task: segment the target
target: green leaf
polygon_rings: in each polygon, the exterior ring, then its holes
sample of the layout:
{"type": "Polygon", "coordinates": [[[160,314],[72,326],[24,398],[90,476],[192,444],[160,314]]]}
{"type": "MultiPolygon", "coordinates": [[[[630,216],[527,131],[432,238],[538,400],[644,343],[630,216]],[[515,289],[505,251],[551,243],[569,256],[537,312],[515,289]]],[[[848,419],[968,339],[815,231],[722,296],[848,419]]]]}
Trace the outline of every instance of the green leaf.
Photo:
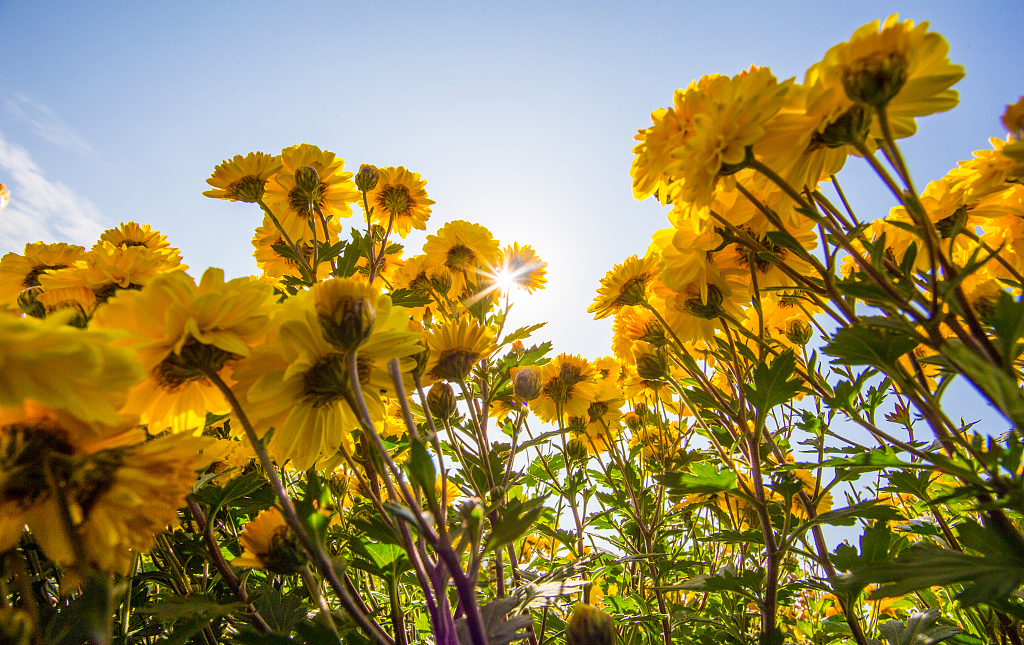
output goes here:
{"type": "Polygon", "coordinates": [[[337,266],[337,271],[338,277],[347,278],[355,274],[359,259],[363,256],[362,249],[365,243],[359,232],[354,227],[351,232],[353,240],[345,245],[343,253],[338,257],[337,266]]]}
{"type": "Polygon", "coordinates": [[[691,473],[673,472],[655,476],[655,479],[665,486],[673,495],[706,494],[725,492],[746,498],[737,488],[737,478],[736,473],[728,469],[718,470],[713,464],[700,462],[692,464],[691,473]]]}
{"type": "Polygon", "coordinates": [[[164,622],[171,622],[195,616],[203,616],[207,621],[216,618],[232,615],[246,610],[245,604],[239,602],[220,604],[211,595],[193,594],[188,597],[173,595],[166,597],[162,602],[152,603],[136,610],[140,613],[151,615],[157,620],[164,622]]]}
{"type": "Polygon", "coordinates": [[[900,357],[918,346],[918,341],[898,331],[858,325],[840,329],[833,336],[831,341],[823,350],[825,354],[835,357],[831,364],[850,365],[869,365],[882,370],[889,374],[894,371],[900,357]]]}
{"type": "Polygon", "coordinates": [[[775,358],[769,366],[762,362],[758,363],[754,370],[753,377],[753,383],[744,383],[743,387],[748,399],[757,411],[756,427],[760,428],[772,407],[786,403],[794,397],[802,384],[802,379],[791,379],[795,366],[795,357],[792,350],[788,350],[775,358]]]}
{"type": "Polygon", "coordinates": [[[393,305],[411,308],[426,306],[430,305],[433,301],[431,297],[418,294],[409,289],[402,288],[391,292],[390,295],[393,305]]]}
{"type": "Polygon", "coordinates": [[[262,488],[270,488],[266,478],[261,472],[254,471],[231,479],[222,486],[210,484],[192,493],[191,497],[196,501],[209,506],[208,518],[214,518],[221,508],[228,506],[232,506],[234,502],[245,499],[251,499],[254,494],[262,488]]]}
{"type": "Polygon", "coordinates": [[[437,504],[436,483],[436,473],[433,462],[426,449],[425,441],[421,438],[410,437],[410,455],[407,465],[408,471],[413,482],[421,488],[422,492],[430,501],[431,509],[437,504]]]}
{"type": "Polygon", "coordinates": [[[948,639],[962,631],[958,627],[947,625],[939,625],[938,621],[941,615],[938,609],[930,609],[922,613],[916,613],[908,618],[906,624],[898,620],[891,620],[878,624],[879,631],[890,645],[933,645],[948,639]]]}
{"type": "Polygon", "coordinates": [[[529,529],[544,510],[544,503],[548,497],[544,496],[525,501],[517,499],[510,500],[505,506],[490,516],[491,522],[491,532],[486,545],[486,550],[497,549],[515,540],[529,529]]]}
{"type": "Polygon", "coordinates": [[[958,371],[968,378],[997,409],[1018,428],[1024,428],[1024,402],[1017,381],[991,362],[976,354],[960,343],[949,342],[940,349],[941,353],[952,362],[958,371]]]}

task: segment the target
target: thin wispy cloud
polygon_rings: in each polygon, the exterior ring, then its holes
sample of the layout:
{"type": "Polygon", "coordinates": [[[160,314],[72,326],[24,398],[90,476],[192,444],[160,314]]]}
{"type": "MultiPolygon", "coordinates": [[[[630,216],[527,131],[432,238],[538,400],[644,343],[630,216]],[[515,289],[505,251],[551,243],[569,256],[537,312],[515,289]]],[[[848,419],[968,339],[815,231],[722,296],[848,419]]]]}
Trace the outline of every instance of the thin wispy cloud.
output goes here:
{"type": "Polygon", "coordinates": [[[9,97],[5,100],[8,111],[15,117],[29,124],[33,131],[42,138],[54,144],[70,150],[88,159],[95,158],[95,153],[90,145],[81,137],[48,106],[29,94],[18,92],[9,97]]]}
{"type": "Polygon", "coordinates": [[[25,149],[8,142],[0,131],[0,183],[5,183],[11,192],[10,203],[0,213],[0,253],[10,251],[20,252],[26,243],[38,241],[56,242],[63,241],[89,246],[95,241],[103,230],[102,219],[95,205],[60,183],[48,180],[25,149]]]}

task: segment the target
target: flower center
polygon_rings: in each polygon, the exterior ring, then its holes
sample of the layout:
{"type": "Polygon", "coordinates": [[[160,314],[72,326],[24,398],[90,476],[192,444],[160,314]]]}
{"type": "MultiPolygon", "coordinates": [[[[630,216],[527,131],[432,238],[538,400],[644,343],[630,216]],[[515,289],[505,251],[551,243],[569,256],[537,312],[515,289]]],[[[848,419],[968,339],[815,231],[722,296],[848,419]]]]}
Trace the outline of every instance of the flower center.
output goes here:
{"type": "Polygon", "coordinates": [[[58,264],[56,265],[40,265],[33,267],[25,277],[22,283],[25,288],[40,286],[40,283],[38,279],[40,275],[49,270],[57,270],[67,268],[68,265],[64,264],[58,264]]]}
{"type": "Polygon", "coordinates": [[[376,199],[376,205],[379,209],[391,214],[395,217],[407,217],[411,215],[411,211],[415,203],[412,198],[407,187],[403,185],[387,184],[378,193],[376,199]]]}

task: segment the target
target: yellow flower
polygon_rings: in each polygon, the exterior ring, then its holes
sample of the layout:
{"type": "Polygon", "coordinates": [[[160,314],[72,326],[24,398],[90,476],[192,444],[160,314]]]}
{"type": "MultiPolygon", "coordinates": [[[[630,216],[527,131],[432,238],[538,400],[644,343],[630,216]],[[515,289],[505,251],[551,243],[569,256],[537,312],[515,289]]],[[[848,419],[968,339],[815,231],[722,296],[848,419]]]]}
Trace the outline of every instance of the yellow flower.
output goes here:
{"type": "Polygon", "coordinates": [[[126,223],[122,222],[118,227],[106,230],[101,235],[93,250],[101,246],[103,242],[108,242],[115,247],[125,248],[143,246],[153,251],[167,256],[167,262],[174,264],[180,264],[180,251],[170,245],[165,235],[151,229],[150,225],[131,222],[126,223]]]}
{"type": "Polygon", "coordinates": [[[493,238],[489,230],[481,225],[461,220],[456,220],[447,223],[433,235],[428,235],[423,250],[430,266],[447,268],[452,278],[451,291],[458,298],[463,292],[471,274],[475,275],[481,269],[493,274],[498,264],[499,242],[493,238]]]}
{"type": "Polygon", "coordinates": [[[746,319],[743,307],[750,302],[749,287],[749,273],[735,269],[723,269],[718,281],[706,285],[706,296],[702,296],[700,281],[691,282],[678,291],[662,287],[651,300],[652,306],[660,312],[673,333],[682,343],[700,345],[712,342],[717,329],[723,328],[721,316],[729,316],[736,320],[746,319]]]}
{"type": "Polygon", "coordinates": [[[229,372],[224,369],[233,361],[249,355],[252,347],[261,342],[269,323],[274,297],[270,285],[244,278],[224,282],[223,270],[210,268],[205,272],[198,286],[181,271],[158,276],[143,291],[122,291],[97,313],[93,320],[96,327],[127,330],[128,334],[118,343],[137,349],[139,362],[149,377],[133,389],[124,411],[137,415],[155,431],[170,427],[175,431],[202,428],[206,413],[226,413],[230,407],[220,391],[207,377],[208,372],[219,373],[223,379],[229,372]]]}
{"type": "MultiPolygon", "coordinates": [[[[305,471],[320,459],[333,460],[340,450],[354,451],[352,432],[359,429],[358,417],[345,400],[351,391],[348,369],[348,354],[341,352],[325,338],[312,293],[303,292],[286,301],[275,319],[267,338],[250,359],[239,364],[233,374],[244,409],[261,437],[271,428],[276,429],[267,448],[279,465],[291,460],[293,468],[305,471]]],[[[357,353],[358,378],[371,419],[378,426],[386,413],[380,396],[394,390],[386,364],[393,358],[399,358],[401,371],[409,372],[415,363],[411,356],[420,351],[419,334],[407,331],[409,319],[402,308],[392,306],[390,297],[383,295],[377,299],[372,331],[357,353]]]]}
{"type": "MultiPolygon", "coordinates": [[[[445,498],[448,504],[451,505],[453,501],[463,496],[462,490],[449,479],[446,479],[444,488],[445,498]]],[[[442,499],[442,479],[440,475],[437,475],[435,483],[435,493],[439,501],[442,499]]]]}
{"type": "MultiPolygon", "coordinates": [[[[913,135],[916,131],[915,118],[951,109],[958,104],[958,93],[949,88],[964,76],[964,67],[951,64],[948,58],[948,44],[940,34],[928,31],[928,22],[915,26],[912,20],[898,22],[898,14],[892,14],[883,24],[876,20],[856,30],[849,41],[836,45],[827,52],[823,60],[808,72],[807,84],[822,83],[824,89],[844,93],[848,102],[858,102],[873,108],[885,107],[893,128],[893,135],[898,138],[913,135]]],[[[874,139],[883,137],[876,119],[871,125],[871,135],[874,139]]],[[[841,101],[836,104],[835,114],[846,112],[850,103],[844,106],[841,101]]]]}
{"type": "Polygon", "coordinates": [[[595,401],[589,405],[585,416],[578,418],[570,418],[569,424],[574,430],[574,435],[583,441],[590,455],[596,455],[609,450],[609,442],[615,439],[621,427],[622,408],[626,403],[621,389],[615,382],[604,380],[596,386],[594,395],[595,401]]]}
{"type": "Polygon", "coordinates": [[[615,624],[610,615],[588,604],[582,603],[577,603],[574,608],[566,627],[566,645],[614,645],[616,638],[616,631],[615,624]]]}
{"type": "Polygon", "coordinates": [[[475,318],[463,317],[458,320],[440,322],[426,336],[426,343],[431,355],[425,369],[425,373],[435,379],[458,381],[466,378],[477,363],[491,354],[493,347],[494,329],[488,326],[481,326],[475,318]]]}
{"type": "Polygon", "coordinates": [[[8,205],[10,197],[10,191],[4,184],[0,183],[0,212],[8,205]]]}
{"type": "Polygon", "coordinates": [[[145,246],[116,246],[106,241],[100,241],[80,260],[65,268],[47,272],[39,276],[40,285],[47,290],[68,287],[85,286],[95,292],[98,303],[103,304],[118,291],[138,289],[147,284],[155,277],[165,273],[183,271],[189,267],[181,264],[177,256],[153,250],[145,246]]]}
{"type": "Polygon", "coordinates": [[[713,191],[718,178],[732,174],[744,165],[748,148],[755,145],[765,134],[765,124],[783,105],[793,80],[778,83],[768,68],[753,67],[731,78],[722,76],[706,77],[687,88],[683,101],[697,101],[699,107],[693,112],[693,133],[683,145],[670,153],[681,162],[675,184],[678,189],[673,196],[674,203],[685,201],[701,206],[709,204],[713,198],[713,191]]]}
{"type": "Polygon", "coordinates": [[[577,355],[560,354],[552,361],[541,368],[541,395],[529,403],[531,409],[542,422],[562,421],[567,417],[582,417],[587,414],[597,394],[597,386],[598,374],[588,361],[577,355]],[[559,420],[559,411],[563,418],[559,420]]]}
{"type": "Polygon", "coordinates": [[[91,316],[97,305],[96,294],[91,290],[82,286],[55,289],[41,293],[38,297],[39,301],[44,307],[47,314],[64,309],[74,309],[77,313],[76,321],[80,321],[82,324],[72,323],[84,328],[86,322],[91,316]]]}
{"type": "Polygon", "coordinates": [[[254,202],[263,196],[265,185],[268,179],[282,168],[280,157],[259,152],[250,152],[246,156],[236,155],[230,161],[225,160],[215,167],[213,175],[205,181],[215,188],[204,192],[204,196],[235,201],[254,202]]]}
{"type": "Polygon", "coordinates": [[[359,280],[350,278],[337,278],[318,283],[312,289],[313,302],[325,340],[343,352],[354,351],[368,338],[374,327],[375,315],[375,307],[380,295],[375,287],[359,280]]]}
{"type": "Polygon", "coordinates": [[[373,211],[372,219],[385,227],[390,226],[404,239],[413,228],[424,231],[431,212],[430,206],[436,203],[427,197],[425,189],[426,181],[421,179],[420,174],[409,171],[400,166],[379,168],[376,186],[366,194],[367,203],[373,211]]]}
{"type": "Polygon", "coordinates": [[[11,252],[0,258],[0,305],[16,305],[18,296],[24,289],[41,285],[38,278],[47,272],[65,268],[70,266],[83,257],[86,251],[83,247],[61,243],[48,244],[40,242],[26,244],[22,255],[11,252]]]}
{"type": "Polygon", "coordinates": [[[286,523],[281,511],[275,506],[260,512],[256,518],[247,523],[238,539],[243,548],[243,554],[232,560],[231,564],[236,567],[263,568],[282,575],[290,575],[300,572],[305,565],[307,558],[293,533],[286,523]]]}
{"type": "Polygon", "coordinates": [[[128,389],[142,378],[142,372],[129,351],[111,346],[115,336],[107,332],[75,329],[64,324],[67,316],[55,316],[42,321],[32,318],[19,318],[3,316],[0,320],[0,406],[21,406],[27,399],[65,411],[84,421],[102,421],[111,424],[117,422],[117,410],[123,405],[128,389]]]}
{"type": "Polygon", "coordinates": [[[328,222],[328,229],[336,233],[341,229],[340,218],[350,217],[352,213],[351,204],[361,197],[352,180],[353,173],[344,171],[344,160],[336,157],[334,153],[322,150],[316,146],[304,143],[284,149],[281,154],[282,170],[271,178],[266,186],[265,203],[278,218],[283,228],[293,240],[308,234],[310,221],[316,227],[318,238],[324,239],[323,225],[314,211],[313,206],[319,207],[328,222]],[[310,172],[305,168],[311,168],[317,176],[309,175],[309,180],[302,179],[310,172]]]}
{"type": "MultiPolygon", "coordinates": [[[[286,245],[286,241],[268,215],[264,217],[263,225],[256,228],[252,243],[255,249],[253,253],[257,265],[268,278],[279,279],[285,277],[302,278],[303,274],[297,261],[282,256],[272,247],[286,245]]],[[[307,230],[308,241],[305,237],[293,240],[303,258],[309,263],[313,263],[313,255],[312,234],[307,230]]],[[[331,267],[329,262],[323,262],[316,267],[317,280],[323,280],[330,276],[331,267]]],[[[332,233],[331,242],[337,241],[337,235],[332,233]]],[[[317,241],[324,241],[321,235],[317,241]]]]}
{"type": "Polygon", "coordinates": [[[623,306],[635,306],[645,302],[648,294],[647,286],[658,277],[658,257],[650,253],[641,259],[635,255],[628,258],[621,264],[614,265],[602,280],[595,299],[587,311],[595,314],[595,319],[607,318],[623,306]]]}
{"type": "MultiPolygon", "coordinates": [[[[655,194],[661,203],[666,203],[667,189],[677,175],[680,162],[672,153],[683,146],[693,134],[693,104],[685,102],[686,90],[680,89],[674,93],[674,107],[659,109],[651,114],[653,125],[645,129],[641,129],[633,138],[640,142],[631,150],[636,156],[632,164],[630,172],[633,182],[633,194],[636,199],[641,200],[655,194]]],[[[696,86],[696,80],[688,89],[696,86]]]]}
{"type": "Polygon", "coordinates": [[[654,313],[642,307],[622,307],[616,314],[613,324],[613,336],[612,347],[616,358],[630,365],[635,364],[632,348],[636,342],[641,341],[660,347],[665,345],[670,341],[665,329],[654,313]]]}
{"type": "Polygon", "coordinates": [[[543,289],[547,281],[545,276],[547,263],[540,260],[532,247],[525,245],[521,247],[517,241],[510,246],[506,246],[499,254],[499,269],[496,276],[487,276],[494,278],[502,289],[513,286],[518,286],[530,293],[537,289],[543,289]]]}

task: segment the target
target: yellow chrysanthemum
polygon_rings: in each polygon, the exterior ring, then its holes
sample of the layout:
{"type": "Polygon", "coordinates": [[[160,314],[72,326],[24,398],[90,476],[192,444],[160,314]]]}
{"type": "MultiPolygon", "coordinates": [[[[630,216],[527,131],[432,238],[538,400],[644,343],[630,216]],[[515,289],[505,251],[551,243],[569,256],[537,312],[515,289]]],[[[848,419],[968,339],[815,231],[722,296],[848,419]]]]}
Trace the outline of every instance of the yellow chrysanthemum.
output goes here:
{"type": "Polygon", "coordinates": [[[648,294],[647,286],[659,276],[657,255],[650,253],[641,259],[635,255],[628,258],[621,264],[614,265],[602,280],[595,299],[587,311],[595,314],[595,319],[607,318],[623,306],[635,306],[645,302],[648,294]]]}
{"type": "Polygon", "coordinates": [[[216,166],[211,177],[205,181],[215,189],[203,192],[204,196],[235,201],[254,202],[263,196],[267,180],[282,168],[280,157],[259,152],[251,152],[244,156],[236,154],[230,161],[224,160],[216,166]]]}
{"type": "Polygon", "coordinates": [[[236,567],[242,567],[266,569],[279,574],[288,575],[299,573],[306,564],[306,556],[294,534],[288,526],[280,510],[275,506],[258,513],[256,518],[247,523],[238,539],[244,551],[242,555],[233,559],[231,564],[236,567]]]}
{"type": "Polygon", "coordinates": [[[156,276],[167,273],[183,271],[187,269],[176,256],[153,250],[145,246],[116,246],[103,240],[70,267],[47,272],[39,276],[40,285],[47,290],[67,287],[84,286],[95,292],[98,303],[104,303],[118,291],[138,289],[147,284],[156,276]]]}
{"type": "MultiPolygon", "coordinates": [[[[297,261],[282,256],[272,247],[286,245],[285,239],[269,217],[265,216],[262,226],[256,228],[252,243],[255,249],[253,253],[257,265],[268,278],[280,279],[287,276],[302,280],[303,274],[297,261]]],[[[313,261],[313,247],[310,234],[310,242],[303,238],[293,239],[300,253],[310,265],[313,261]]],[[[316,268],[317,280],[323,280],[330,276],[331,267],[329,262],[323,262],[316,268]]],[[[336,241],[336,236],[331,238],[331,242],[336,241]]]]}
{"type": "Polygon", "coordinates": [[[457,296],[463,293],[470,276],[475,276],[479,268],[493,273],[498,264],[499,242],[493,238],[489,230],[481,225],[461,220],[447,222],[435,235],[428,235],[423,250],[431,266],[442,266],[448,269],[452,277],[451,293],[457,296]]]}
{"type": "Polygon", "coordinates": [[[574,430],[574,435],[583,441],[590,455],[596,455],[609,450],[609,442],[615,439],[621,427],[622,408],[626,402],[621,389],[614,381],[602,380],[595,387],[594,402],[589,405],[585,416],[576,419],[570,417],[569,424],[574,430]]]}
{"type": "Polygon", "coordinates": [[[595,400],[599,376],[590,363],[577,355],[561,354],[540,369],[541,394],[528,405],[541,421],[550,422],[558,420],[560,411],[563,418],[572,417],[582,417],[588,413],[589,407],[595,400]]]}
{"type": "MultiPolygon", "coordinates": [[[[351,389],[348,373],[348,355],[326,340],[311,292],[304,292],[287,300],[276,317],[266,342],[256,350],[250,359],[240,364],[233,374],[246,413],[261,436],[271,428],[276,429],[267,448],[279,465],[290,460],[294,469],[305,470],[321,460],[334,460],[339,450],[353,451],[352,433],[359,429],[358,417],[345,400],[351,389]]],[[[372,330],[357,352],[358,377],[372,422],[379,424],[385,413],[381,395],[394,391],[387,365],[392,358],[399,358],[402,372],[411,371],[415,362],[409,357],[420,351],[419,334],[408,331],[408,316],[401,307],[393,307],[389,296],[380,296],[376,303],[372,330]]]]}
{"type": "Polygon", "coordinates": [[[389,226],[404,239],[413,228],[424,231],[431,212],[430,206],[436,203],[427,197],[425,189],[426,181],[421,179],[420,174],[412,172],[400,166],[379,168],[377,185],[367,193],[366,199],[373,212],[373,220],[385,227],[389,226]]]}
{"type": "Polygon", "coordinates": [[[465,379],[478,362],[490,355],[493,348],[494,329],[488,326],[481,326],[475,318],[463,317],[458,320],[447,321],[437,324],[426,336],[426,343],[431,355],[424,371],[432,378],[453,381],[465,379]]]}
{"type": "MultiPolygon", "coordinates": [[[[856,30],[849,41],[836,45],[827,52],[823,60],[807,73],[812,84],[819,79],[825,88],[835,88],[846,95],[848,101],[861,103],[872,108],[885,107],[896,137],[907,137],[917,132],[915,118],[951,109],[958,104],[958,93],[950,88],[966,74],[962,66],[951,64],[948,58],[948,44],[940,34],[928,31],[929,23],[923,22],[915,26],[912,20],[898,22],[898,14],[893,14],[882,23],[877,20],[856,30]]],[[[873,138],[883,137],[876,119],[870,128],[873,138]]],[[[846,111],[847,107],[837,104],[835,111],[837,115],[846,111]]]]}
{"type": "Polygon", "coordinates": [[[0,212],[8,205],[10,197],[10,191],[4,184],[0,183],[0,212]]]}
{"type": "Polygon", "coordinates": [[[765,124],[783,105],[793,80],[778,83],[768,68],[753,67],[731,78],[722,76],[702,79],[687,89],[683,101],[697,101],[699,107],[693,111],[693,133],[684,144],[670,153],[680,161],[673,198],[673,202],[693,202],[700,207],[712,201],[714,188],[718,178],[732,174],[744,164],[747,148],[757,143],[765,134],[765,124]]]}
{"type": "Polygon", "coordinates": [[[0,258],[0,305],[9,305],[16,306],[18,295],[25,289],[41,285],[38,278],[47,272],[66,268],[72,265],[84,256],[86,250],[80,246],[61,243],[48,244],[40,242],[26,244],[22,255],[11,252],[0,258]]]}
{"type": "Polygon", "coordinates": [[[94,246],[94,250],[104,242],[108,242],[114,246],[123,248],[143,246],[153,251],[166,255],[169,262],[180,263],[180,251],[171,246],[166,236],[155,230],[151,229],[150,225],[131,222],[126,223],[122,222],[118,227],[106,230],[101,235],[98,242],[94,246]]]}
{"type": "Polygon", "coordinates": [[[126,330],[129,334],[119,343],[137,349],[139,362],[149,377],[133,389],[124,411],[137,415],[154,431],[169,427],[176,431],[201,428],[207,412],[224,413],[231,409],[222,394],[206,375],[211,371],[226,377],[228,364],[250,354],[251,348],[262,341],[268,327],[274,296],[269,285],[244,278],[224,282],[223,270],[211,268],[206,271],[198,285],[181,271],[158,276],[142,291],[122,291],[97,313],[93,320],[97,327],[126,330]]]}
{"type": "Polygon", "coordinates": [[[535,290],[544,288],[547,281],[545,276],[547,263],[542,261],[536,254],[533,248],[527,245],[521,247],[517,241],[513,245],[507,246],[499,253],[499,269],[495,275],[488,275],[500,288],[505,289],[516,285],[531,294],[535,290]]]}
{"type": "Polygon", "coordinates": [[[674,334],[683,343],[698,345],[711,342],[717,329],[722,327],[722,316],[728,316],[735,320],[746,319],[744,308],[750,302],[749,287],[749,274],[736,269],[721,269],[720,282],[706,284],[706,296],[701,295],[701,284],[696,280],[678,291],[661,288],[651,299],[652,306],[659,311],[674,334]]]}
{"type": "MultiPolygon", "coordinates": [[[[684,145],[693,132],[693,104],[685,101],[686,90],[680,89],[674,93],[674,107],[659,109],[651,114],[653,125],[645,129],[641,129],[633,138],[640,142],[632,149],[635,157],[631,167],[630,174],[633,179],[633,194],[636,199],[641,200],[657,193],[660,203],[665,203],[667,195],[667,188],[677,174],[680,162],[672,153],[684,145]]],[[[689,87],[695,87],[696,81],[689,87]]]]}
{"type": "Polygon", "coordinates": [[[353,173],[344,171],[344,160],[327,151],[322,151],[319,147],[304,143],[284,149],[281,154],[282,169],[268,181],[264,198],[267,205],[278,218],[283,228],[293,240],[307,234],[310,222],[316,227],[318,238],[323,239],[323,224],[315,213],[313,206],[319,207],[328,222],[328,229],[336,233],[341,230],[340,218],[350,217],[352,213],[351,204],[361,197],[352,180],[353,173]],[[307,167],[316,172],[316,178],[304,179],[307,167]]]}
{"type": "Polygon", "coordinates": [[[27,399],[64,410],[85,421],[101,421],[112,424],[118,422],[117,410],[123,405],[128,390],[142,378],[142,372],[128,351],[112,346],[113,335],[107,332],[76,329],[65,324],[67,316],[58,315],[41,321],[33,318],[0,317],[0,406],[21,406],[27,399]]]}
{"type": "Polygon", "coordinates": [[[39,302],[43,305],[47,314],[64,309],[74,309],[77,313],[76,322],[76,326],[84,326],[85,322],[90,318],[97,305],[96,294],[91,290],[82,286],[55,289],[41,293],[38,297],[39,302]]]}
{"type": "Polygon", "coordinates": [[[661,283],[670,288],[677,288],[695,281],[706,286],[709,280],[713,281],[717,278],[718,268],[713,259],[715,251],[722,247],[723,239],[711,224],[702,222],[695,226],[685,223],[677,228],[661,229],[653,234],[649,255],[654,255],[660,259],[658,278],[661,283]]]}

